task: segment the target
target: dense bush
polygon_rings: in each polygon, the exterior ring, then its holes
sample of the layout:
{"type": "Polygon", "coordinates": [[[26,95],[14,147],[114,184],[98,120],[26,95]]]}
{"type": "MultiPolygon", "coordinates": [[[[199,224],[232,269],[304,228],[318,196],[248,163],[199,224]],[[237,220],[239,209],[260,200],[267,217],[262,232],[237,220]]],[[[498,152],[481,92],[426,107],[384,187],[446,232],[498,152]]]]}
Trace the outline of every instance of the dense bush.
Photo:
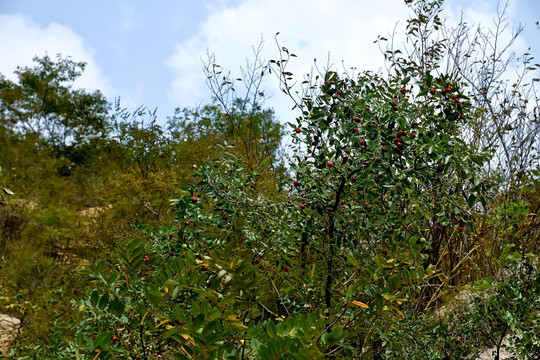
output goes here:
{"type": "MultiPolygon", "coordinates": [[[[100,111],[106,108],[98,92],[94,96],[97,125],[79,134],[71,132],[61,139],[52,133],[36,133],[14,126],[13,91],[25,84],[3,82],[1,147],[9,150],[0,154],[2,194],[0,246],[13,260],[32,259],[21,266],[2,265],[1,309],[23,317],[23,331],[11,352],[19,358],[100,359],[327,359],[459,359],[476,357],[485,347],[508,348],[519,358],[536,359],[539,350],[538,197],[538,170],[531,156],[528,168],[493,171],[493,154],[504,168],[497,145],[471,139],[481,121],[489,121],[481,111],[473,79],[440,65],[451,47],[442,40],[431,43],[432,29],[444,28],[439,17],[442,1],[423,0],[410,5],[414,14],[406,30],[413,47],[408,59],[392,48],[386,52],[390,74],[339,74],[330,68],[307,80],[301,92],[291,89],[287,66],[293,55],[283,46],[279,58],[267,66],[255,61],[252,92],[241,98],[230,98],[232,83],[205,67],[216,102],[197,109],[178,110],[165,127],[158,124],[156,113],[142,108],[132,112],[120,109],[110,118],[100,111]],[[285,93],[292,96],[299,114],[288,126],[292,144],[286,164],[279,147],[284,128],[258,103],[260,78],[271,70],[278,75],[285,93]],[[80,135],[82,147],[69,145],[80,135]]],[[[49,70],[58,94],[91,96],[83,92],[71,92],[65,83],[78,76],[75,62],[40,60],[38,70],[20,70],[20,74],[41,74],[49,70]]],[[[38,110],[30,89],[16,93],[20,104],[34,104],[26,123],[63,122],[68,108],[38,110]]]]}

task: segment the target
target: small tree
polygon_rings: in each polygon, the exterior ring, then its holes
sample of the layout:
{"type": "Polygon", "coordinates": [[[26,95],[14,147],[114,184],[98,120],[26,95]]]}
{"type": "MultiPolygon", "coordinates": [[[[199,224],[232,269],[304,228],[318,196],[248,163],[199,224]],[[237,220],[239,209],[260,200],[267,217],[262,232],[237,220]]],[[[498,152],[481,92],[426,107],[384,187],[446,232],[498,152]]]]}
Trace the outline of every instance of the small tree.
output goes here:
{"type": "Polygon", "coordinates": [[[81,89],[73,90],[73,83],[81,74],[85,67],[85,63],[74,61],[68,58],[61,58],[59,54],[56,62],[47,56],[34,58],[35,67],[19,67],[15,72],[18,78],[17,83],[0,76],[0,120],[3,125],[11,128],[13,132],[21,134],[38,136],[40,140],[48,144],[57,157],[68,156],[79,148],[89,144],[93,138],[104,136],[108,125],[107,113],[109,106],[107,101],[99,91],[90,94],[81,89]]]}

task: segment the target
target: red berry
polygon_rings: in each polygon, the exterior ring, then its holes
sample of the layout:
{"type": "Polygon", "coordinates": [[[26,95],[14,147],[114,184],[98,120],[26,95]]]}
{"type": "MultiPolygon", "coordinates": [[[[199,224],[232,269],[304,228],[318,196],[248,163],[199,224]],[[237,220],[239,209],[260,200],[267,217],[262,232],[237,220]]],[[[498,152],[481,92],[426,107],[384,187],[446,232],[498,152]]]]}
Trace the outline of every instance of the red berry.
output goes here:
{"type": "Polygon", "coordinates": [[[329,167],[333,167],[335,165],[331,162],[327,162],[327,166],[329,167]]]}
{"type": "Polygon", "coordinates": [[[342,91],[340,90],[339,90],[335,93],[339,96],[340,95],[342,95],[342,91]]]}
{"type": "Polygon", "coordinates": [[[405,88],[401,88],[400,92],[402,93],[400,94],[405,94],[407,90],[405,88]]]}
{"type": "Polygon", "coordinates": [[[458,231],[460,232],[464,232],[464,228],[462,227],[458,227],[458,231]]]}
{"type": "Polygon", "coordinates": [[[115,289],[118,289],[120,286],[119,285],[115,285],[115,289]]]}
{"type": "Polygon", "coordinates": [[[198,257],[201,261],[203,259],[203,255],[202,254],[198,254],[198,257]]]}
{"type": "Polygon", "coordinates": [[[359,122],[362,120],[357,116],[355,116],[354,119],[355,122],[359,122]]]}
{"type": "Polygon", "coordinates": [[[455,338],[455,340],[454,340],[456,344],[460,343],[461,341],[461,339],[459,338],[455,338]]]}
{"type": "Polygon", "coordinates": [[[357,180],[357,178],[356,177],[352,177],[351,180],[352,182],[356,182],[357,180]]]}
{"type": "Polygon", "coordinates": [[[301,183],[297,180],[294,180],[293,184],[295,185],[293,186],[297,186],[301,183]]]}
{"type": "Polygon", "coordinates": [[[302,129],[297,127],[295,130],[296,133],[301,133],[302,130],[300,130],[302,129]]]}
{"type": "Polygon", "coordinates": [[[465,117],[462,113],[460,116],[461,121],[462,120],[466,118],[465,117]]]}
{"type": "Polygon", "coordinates": [[[185,223],[186,226],[190,225],[190,223],[191,222],[187,221],[185,223]]]}
{"type": "MultiPolygon", "coordinates": [[[[168,234],[169,238],[172,238],[173,237],[173,233],[172,232],[168,234]]],[[[188,222],[185,223],[190,224],[188,222]]]]}
{"type": "Polygon", "coordinates": [[[327,120],[329,123],[333,121],[333,116],[329,115],[327,118],[327,120]]]}
{"type": "Polygon", "coordinates": [[[301,209],[305,209],[306,205],[305,204],[301,204],[300,207],[301,209]]]}
{"type": "Polygon", "coordinates": [[[113,341],[117,341],[118,340],[117,336],[113,336],[112,339],[113,341]]]}
{"type": "Polygon", "coordinates": [[[341,200],[341,205],[345,205],[345,200],[341,200]]]}
{"type": "Polygon", "coordinates": [[[318,144],[317,143],[316,141],[312,141],[312,143],[310,143],[314,146],[318,144]]]}
{"type": "Polygon", "coordinates": [[[205,265],[201,268],[203,268],[203,270],[208,270],[208,266],[205,265]]]}
{"type": "Polygon", "coordinates": [[[198,202],[198,198],[195,196],[194,195],[191,199],[192,204],[193,203],[197,203],[198,202]]]}
{"type": "Polygon", "coordinates": [[[365,146],[366,144],[365,140],[359,140],[359,142],[358,140],[359,144],[365,146]]]}
{"type": "Polygon", "coordinates": [[[402,286],[407,286],[408,285],[407,282],[403,281],[405,282],[402,282],[402,286]]]}
{"type": "Polygon", "coordinates": [[[353,132],[358,132],[359,131],[358,127],[354,127],[353,130],[353,132]]]}
{"type": "Polygon", "coordinates": [[[290,270],[288,266],[283,266],[283,271],[288,272],[290,271],[288,270],[290,270]]]}
{"type": "Polygon", "coordinates": [[[458,225],[459,224],[459,220],[455,219],[454,218],[453,223],[454,225],[458,225]]]}
{"type": "Polygon", "coordinates": [[[402,130],[401,130],[397,132],[397,137],[399,137],[407,135],[407,132],[402,130]]]}
{"type": "Polygon", "coordinates": [[[430,88],[429,90],[431,94],[435,94],[436,93],[436,89],[434,88],[430,88]]]}
{"type": "Polygon", "coordinates": [[[382,146],[381,149],[382,152],[385,152],[389,150],[384,146],[382,146]]]}
{"type": "Polygon", "coordinates": [[[169,254],[170,256],[174,256],[174,252],[172,250],[169,254]]]}
{"type": "Polygon", "coordinates": [[[228,215],[227,214],[223,214],[222,217],[223,220],[228,220],[228,215]]]}
{"type": "Polygon", "coordinates": [[[388,250],[386,249],[382,249],[381,251],[383,255],[387,255],[388,254],[388,250]]]}

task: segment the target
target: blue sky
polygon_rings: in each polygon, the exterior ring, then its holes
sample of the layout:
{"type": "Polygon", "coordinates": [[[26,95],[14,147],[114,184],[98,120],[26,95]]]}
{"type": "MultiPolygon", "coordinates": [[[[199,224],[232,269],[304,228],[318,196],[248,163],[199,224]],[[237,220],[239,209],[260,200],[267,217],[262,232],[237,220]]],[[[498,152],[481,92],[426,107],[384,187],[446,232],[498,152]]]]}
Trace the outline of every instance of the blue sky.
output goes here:
{"type": "MultiPolygon", "coordinates": [[[[402,0],[379,0],[376,5],[373,0],[298,0],[293,2],[284,0],[263,1],[259,0],[164,0],[151,2],[146,0],[104,0],[84,1],[62,0],[0,0],[0,72],[10,79],[17,65],[30,65],[34,54],[69,55],[75,60],[88,62],[88,68],[79,86],[102,90],[110,100],[120,96],[124,105],[132,109],[142,104],[150,108],[158,107],[158,115],[163,119],[173,114],[175,107],[189,107],[208,102],[210,97],[201,68],[201,60],[208,50],[215,52],[218,60],[225,68],[237,74],[239,65],[252,55],[251,46],[257,45],[262,35],[265,40],[264,57],[271,58],[278,55],[273,36],[279,30],[280,42],[298,55],[295,65],[298,72],[305,73],[311,67],[313,59],[326,60],[329,52],[334,64],[340,65],[342,60],[347,66],[375,70],[380,69],[382,58],[374,42],[378,34],[387,35],[398,22],[398,30],[405,25],[408,10],[402,0]]],[[[508,14],[513,25],[522,22],[527,28],[516,45],[517,53],[533,48],[532,53],[540,56],[540,31],[534,23],[540,20],[540,0],[512,0],[508,14]]],[[[462,9],[466,19],[471,23],[489,24],[496,12],[497,1],[493,0],[445,0],[446,14],[451,22],[456,20],[462,9]]],[[[268,79],[264,85],[268,94],[273,94],[267,105],[276,108],[278,116],[284,120],[291,115],[285,111],[293,105],[279,93],[275,79],[268,79]]]]}

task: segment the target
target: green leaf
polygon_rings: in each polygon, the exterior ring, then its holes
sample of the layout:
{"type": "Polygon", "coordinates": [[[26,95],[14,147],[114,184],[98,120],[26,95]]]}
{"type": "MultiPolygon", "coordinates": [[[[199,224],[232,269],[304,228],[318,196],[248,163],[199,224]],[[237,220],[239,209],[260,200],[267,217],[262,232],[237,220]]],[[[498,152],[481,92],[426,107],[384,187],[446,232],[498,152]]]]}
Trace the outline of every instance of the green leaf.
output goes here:
{"type": "Polygon", "coordinates": [[[97,291],[98,290],[93,290],[90,297],[90,302],[92,306],[92,307],[96,307],[96,306],[98,303],[99,299],[99,295],[97,291]]]}

